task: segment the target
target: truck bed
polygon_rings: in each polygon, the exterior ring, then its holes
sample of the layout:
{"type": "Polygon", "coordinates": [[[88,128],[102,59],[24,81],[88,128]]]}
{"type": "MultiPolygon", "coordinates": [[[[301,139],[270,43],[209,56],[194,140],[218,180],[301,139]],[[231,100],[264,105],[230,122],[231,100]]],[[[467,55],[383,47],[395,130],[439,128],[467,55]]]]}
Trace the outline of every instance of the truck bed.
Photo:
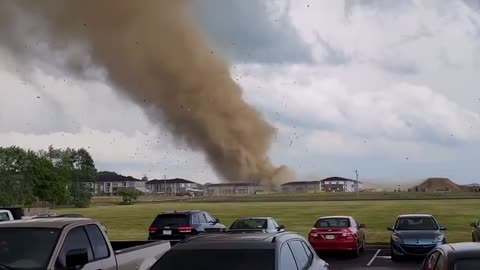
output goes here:
{"type": "Polygon", "coordinates": [[[131,270],[129,269],[145,270],[149,269],[161,256],[171,248],[169,241],[111,241],[110,243],[114,251],[117,262],[118,270],[131,270]]]}

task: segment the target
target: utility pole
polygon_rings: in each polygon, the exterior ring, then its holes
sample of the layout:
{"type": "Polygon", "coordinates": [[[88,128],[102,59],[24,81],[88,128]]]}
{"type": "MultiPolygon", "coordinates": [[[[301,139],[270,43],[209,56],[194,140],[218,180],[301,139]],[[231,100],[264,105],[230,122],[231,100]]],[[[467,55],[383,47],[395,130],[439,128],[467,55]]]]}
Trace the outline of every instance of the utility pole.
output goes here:
{"type": "Polygon", "coordinates": [[[356,187],[357,199],[359,199],[359,181],[358,170],[355,170],[356,178],[356,187]]]}
{"type": "Polygon", "coordinates": [[[167,194],[167,190],[166,179],[166,175],[164,175],[164,193],[165,197],[167,194]]]}

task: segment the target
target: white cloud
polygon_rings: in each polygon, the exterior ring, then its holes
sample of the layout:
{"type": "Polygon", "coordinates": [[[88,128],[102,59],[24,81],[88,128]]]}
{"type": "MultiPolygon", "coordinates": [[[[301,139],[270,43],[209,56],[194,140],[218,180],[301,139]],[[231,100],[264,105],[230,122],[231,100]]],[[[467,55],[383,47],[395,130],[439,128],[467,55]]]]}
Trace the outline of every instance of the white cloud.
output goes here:
{"type": "Polygon", "coordinates": [[[68,76],[56,77],[34,67],[32,73],[26,77],[6,71],[6,67],[2,68],[0,64],[0,80],[3,84],[0,88],[0,123],[0,132],[13,131],[39,133],[48,133],[60,131],[74,132],[79,131],[82,126],[86,125],[91,128],[105,131],[114,130],[120,130],[127,133],[137,130],[146,131],[150,130],[150,125],[140,108],[122,97],[102,81],[84,81],[72,78],[68,76]]]}
{"type": "Polygon", "coordinates": [[[265,69],[254,67],[254,73],[249,66],[237,67],[238,72],[243,73],[241,83],[245,89],[245,94],[248,100],[265,111],[272,113],[278,113],[280,117],[291,119],[301,125],[308,126],[313,129],[337,131],[347,135],[352,135],[367,138],[388,138],[392,140],[419,141],[442,144],[461,143],[480,139],[480,114],[464,109],[441,94],[425,86],[420,86],[402,82],[393,82],[389,87],[367,91],[362,91],[346,85],[334,77],[324,78],[318,76],[317,68],[310,66],[296,66],[295,68],[265,69]]]}

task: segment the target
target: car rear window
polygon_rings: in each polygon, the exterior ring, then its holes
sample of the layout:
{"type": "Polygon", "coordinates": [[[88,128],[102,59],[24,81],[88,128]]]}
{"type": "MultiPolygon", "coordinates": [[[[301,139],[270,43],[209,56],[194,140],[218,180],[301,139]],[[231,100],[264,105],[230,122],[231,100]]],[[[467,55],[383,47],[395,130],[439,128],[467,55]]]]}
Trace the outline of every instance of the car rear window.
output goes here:
{"type": "Polygon", "coordinates": [[[244,230],[255,229],[267,229],[267,219],[238,219],[231,225],[230,229],[240,229],[244,230]]]}
{"type": "Polygon", "coordinates": [[[455,270],[476,270],[480,269],[480,259],[460,259],[455,262],[455,270]]]}
{"type": "Polygon", "coordinates": [[[350,226],[350,222],[348,218],[322,218],[318,219],[315,225],[316,228],[347,228],[350,226]]]}
{"type": "Polygon", "coordinates": [[[396,230],[436,230],[439,228],[438,227],[435,221],[432,217],[402,217],[397,220],[396,226],[396,230]]]}
{"type": "Polygon", "coordinates": [[[205,270],[218,269],[241,270],[274,270],[274,249],[252,249],[250,250],[242,249],[214,250],[171,250],[161,257],[151,269],[154,270],[205,270]]]}
{"type": "Polygon", "coordinates": [[[153,223],[154,226],[161,228],[167,226],[190,225],[189,218],[190,217],[186,214],[162,214],[157,216],[153,223]]]}

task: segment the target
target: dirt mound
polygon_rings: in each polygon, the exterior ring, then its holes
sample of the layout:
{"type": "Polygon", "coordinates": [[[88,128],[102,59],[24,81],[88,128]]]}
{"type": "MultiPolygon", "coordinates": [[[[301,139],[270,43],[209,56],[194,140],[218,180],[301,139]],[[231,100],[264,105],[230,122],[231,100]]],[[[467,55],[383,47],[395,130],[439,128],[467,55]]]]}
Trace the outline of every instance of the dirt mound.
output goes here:
{"type": "Polygon", "coordinates": [[[429,178],[425,180],[425,181],[411,189],[413,191],[425,192],[446,191],[463,191],[462,187],[458,185],[454,182],[448,178],[429,178]]]}

